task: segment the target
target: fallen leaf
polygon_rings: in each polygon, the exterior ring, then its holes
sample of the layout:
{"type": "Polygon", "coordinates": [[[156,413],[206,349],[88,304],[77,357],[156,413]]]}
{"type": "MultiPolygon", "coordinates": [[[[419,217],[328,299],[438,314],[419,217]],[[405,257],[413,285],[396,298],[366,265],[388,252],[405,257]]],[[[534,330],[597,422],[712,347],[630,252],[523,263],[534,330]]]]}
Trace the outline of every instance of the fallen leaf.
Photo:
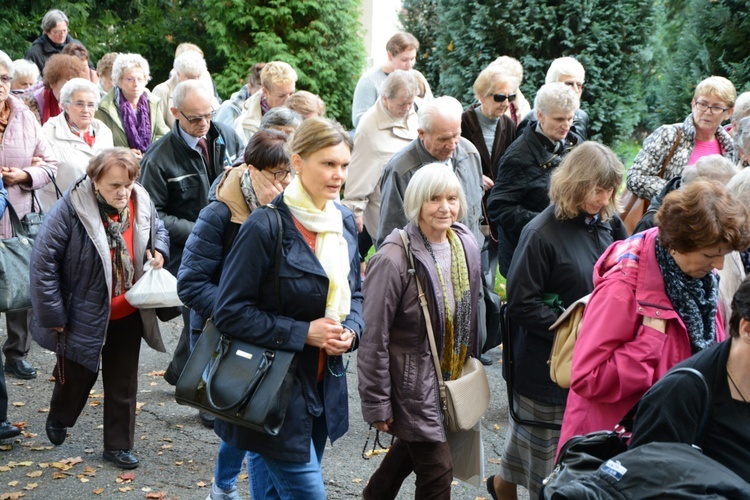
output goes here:
{"type": "Polygon", "coordinates": [[[8,451],[12,450],[13,446],[12,444],[3,444],[5,445],[0,445],[0,451],[8,451]]]}
{"type": "Polygon", "coordinates": [[[168,492],[162,491],[158,492],[149,493],[144,497],[148,499],[153,499],[162,500],[166,497],[167,493],[168,492]]]}
{"type": "Polygon", "coordinates": [[[89,482],[90,480],[88,478],[79,476],[78,475],[80,482],[85,483],[89,482]]]}
{"type": "Polygon", "coordinates": [[[497,424],[494,425],[494,430],[499,430],[500,428],[501,427],[497,424]]]}
{"type": "Polygon", "coordinates": [[[89,403],[90,408],[91,407],[96,407],[101,405],[101,402],[97,401],[93,401],[89,403]]]}
{"type": "Polygon", "coordinates": [[[200,481],[195,485],[201,488],[203,488],[207,486],[207,483],[203,482],[204,481],[200,481]]]}
{"type": "Polygon", "coordinates": [[[139,410],[144,406],[147,404],[144,402],[137,402],[136,405],[136,409],[139,410]]]}
{"type": "Polygon", "coordinates": [[[29,491],[34,489],[38,487],[38,483],[29,483],[22,489],[29,491]]]}
{"type": "Polygon", "coordinates": [[[16,500],[26,495],[23,492],[19,491],[20,492],[15,492],[0,494],[0,500],[16,500]]]}
{"type": "Polygon", "coordinates": [[[361,478],[356,478],[352,480],[353,483],[358,484],[362,482],[364,480],[361,478]]]}
{"type": "Polygon", "coordinates": [[[23,402],[14,402],[11,404],[15,407],[21,407],[25,406],[25,403],[23,402]]]}
{"type": "Polygon", "coordinates": [[[50,446],[41,445],[37,446],[34,446],[30,447],[30,450],[35,451],[40,451],[49,450],[54,448],[54,446],[50,446]]]}
{"type": "Polygon", "coordinates": [[[134,472],[123,472],[118,475],[118,478],[122,480],[123,481],[132,481],[136,478],[134,472]]]}
{"type": "Polygon", "coordinates": [[[173,439],[168,437],[164,437],[166,438],[162,438],[162,441],[169,442],[173,442],[173,439]]]}
{"type": "Polygon", "coordinates": [[[238,475],[238,479],[243,480],[248,478],[248,474],[243,472],[244,473],[242,473],[238,475]]]}
{"type": "Polygon", "coordinates": [[[174,463],[176,464],[174,465],[179,466],[181,466],[185,463],[181,461],[178,461],[174,463]]]}
{"type": "Polygon", "coordinates": [[[179,429],[181,429],[185,426],[182,424],[176,424],[176,426],[175,427],[179,429]]]}
{"type": "Polygon", "coordinates": [[[43,468],[47,468],[51,465],[48,463],[39,463],[38,465],[39,467],[45,469],[43,468]]]}
{"type": "Polygon", "coordinates": [[[496,464],[500,464],[501,462],[501,460],[497,458],[491,458],[487,460],[489,463],[496,464]]]}
{"type": "Polygon", "coordinates": [[[84,470],[83,475],[92,477],[96,475],[97,471],[95,467],[89,466],[87,466],[84,470]]]}
{"type": "Polygon", "coordinates": [[[39,413],[47,413],[49,412],[49,408],[41,408],[36,411],[39,413]]]}
{"type": "Polygon", "coordinates": [[[105,491],[104,488],[97,488],[92,491],[92,492],[97,495],[100,495],[105,491]]]}
{"type": "Polygon", "coordinates": [[[170,449],[174,447],[174,444],[165,444],[160,448],[165,449],[170,449]]]}
{"type": "Polygon", "coordinates": [[[95,393],[93,394],[89,394],[88,398],[104,398],[104,394],[95,393]]]}
{"type": "Polygon", "coordinates": [[[7,466],[0,466],[0,472],[9,472],[11,469],[11,467],[7,466]]]}
{"type": "Polygon", "coordinates": [[[118,489],[120,492],[125,493],[133,490],[133,488],[129,486],[124,486],[126,487],[118,488],[118,489]]]}
{"type": "Polygon", "coordinates": [[[25,461],[21,462],[9,462],[8,466],[9,465],[12,466],[14,465],[28,467],[34,465],[34,462],[30,461],[25,461]]]}
{"type": "Polygon", "coordinates": [[[18,422],[13,422],[12,425],[18,428],[23,431],[27,426],[27,422],[25,421],[22,421],[18,422]]]}
{"type": "Polygon", "coordinates": [[[43,472],[44,471],[38,470],[40,471],[33,471],[26,474],[27,477],[34,478],[42,476],[43,472]]]}
{"type": "Polygon", "coordinates": [[[155,386],[160,385],[156,382],[150,382],[149,385],[151,386],[155,386]]]}
{"type": "Polygon", "coordinates": [[[14,481],[10,481],[8,484],[8,486],[13,487],[17,486],[19,482],[20,481],[15,480],[14,481]]]}
{"type": "Polygon", "coordinates": [[[163,377],[165,370],[155,370],[147,374],[148,375],[154,377],[163,377]]]}
{"type": "Polygon", "coordinates": [[[53,479],[64,479],[68,476],[64,473],[59,471],[55,472],[54,472],[52,476],[53,479]]]}
{"type": "Polygon", "coordinates": [[[151,492],[151,488],[146,486],[146,487],[141,488],[141,491],[146,492],[146,493],[151,492]]]}

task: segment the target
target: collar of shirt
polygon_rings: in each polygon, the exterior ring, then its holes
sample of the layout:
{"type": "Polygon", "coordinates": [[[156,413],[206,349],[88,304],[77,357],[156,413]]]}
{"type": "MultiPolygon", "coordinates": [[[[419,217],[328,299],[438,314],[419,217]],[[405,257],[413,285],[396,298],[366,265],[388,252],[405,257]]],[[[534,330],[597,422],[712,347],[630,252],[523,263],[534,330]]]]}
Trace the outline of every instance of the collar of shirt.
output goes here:
{"type": "Polygon", "coordinates": [[[198,142],[201,137],[195,137],[188,134],[180,127],[178,125],[179,132],[189,147],[197,152],[202,153],[198,146],[198,142]]]}

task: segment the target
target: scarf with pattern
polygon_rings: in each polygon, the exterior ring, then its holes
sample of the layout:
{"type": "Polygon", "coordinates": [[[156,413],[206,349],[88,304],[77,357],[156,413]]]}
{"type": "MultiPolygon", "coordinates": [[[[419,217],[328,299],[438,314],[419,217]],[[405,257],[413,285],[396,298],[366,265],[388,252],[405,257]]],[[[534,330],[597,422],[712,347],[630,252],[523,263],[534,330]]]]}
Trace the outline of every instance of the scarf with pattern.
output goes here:
{"type": "Polygon", "coordinates": [[[314,204],[312,199],[302,186],[299,176],[295,176],[289,185],[284,191],[284,201],[292,214],[304,228],[316,234],[315,255],[320,262],[329,280],[329,286],[326,303],[325,317],[338,321],[342,321],[349,315],[351,303],[351,292],[348,281],[348,275],[350,271],[350,263],[348,245],[343,236],[343,221],[341,213],[335,206],[333,201],[329,200],[326,204],[324,210],[318,209],[314,204]]]}
{"type": "Polygon", "coordinates": [[[99,213],[104,225],[109,248],[114,250],[113,261],[113,296],[118,296],[131,288],[134,275],[134,266],[125,241],[122,235],[130,226],[130,212],[128,204],[121,212],[109,205],[97,189],[96,197],[99,213]],[[112,216],[120,216],[115,221],[112,216]]]}
{"type": "Polygon", "coordinates": [[[134,111],[128,100],[123,97],[118,87],[119,99],[119,109],[122,121],[123,128],[126,135],[129,147],[145,152],[151,143],[151,134],[150,111],[146,92],[143,93],[139,99],[136,112],[134,111]]]}
{"type": "Polygon", "coordinates": [[[451,262],[450,277],[456,304],[455,313],[451,308],[446,291],[444,275],[436,259],[431,245],[425,235],[420,231],[425,245],[435,264],[441,287],[445,312],[445,332],[441,362],[444,380],[454,380],[460,377],[468,352],[471,315],[471,295],[468,268],[462,242],[451,228],[446,231],[451,251],[451,262]]]}
{"type": "Polygon", "coordinates": [[[716,340],[716,318],[718,299],[718,281],[716,275],[712,272],[701,278],[694,278],[684,273],[666,248],[662,247],[657,236],[655,248],[657,260],[665,285],[665,291],[673,306],[687,328],[692,353],[694,354],[714,344],[716,340]]]}

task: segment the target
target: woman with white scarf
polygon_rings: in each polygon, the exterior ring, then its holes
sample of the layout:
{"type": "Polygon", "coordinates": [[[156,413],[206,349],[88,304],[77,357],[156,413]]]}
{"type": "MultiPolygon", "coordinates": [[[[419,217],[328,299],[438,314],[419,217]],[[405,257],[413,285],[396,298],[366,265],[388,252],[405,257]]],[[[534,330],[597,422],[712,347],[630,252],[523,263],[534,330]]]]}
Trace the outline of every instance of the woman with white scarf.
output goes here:
{"type": "Polygon", "coordinates": [[[269,209],[253,211],[241,228],[225,261],[216,301],[215,323],[219,330],[228,335],[271,348],[299,352],[299,362],[284,423],[278,435],[273,436],[217,420],[214,431],[227,443],[237,448],[251,451],[266,465],[252,470],[267,470],[267,474],[252,474],[250,485],[252,498],[267,498],[273,489],[281,499],[300,498],[325,499],[326,494],[320,466],[327,437],[333,442],[348,430],[347,353],[356,348],[362,328],[362,301],[356,226],[352,212],[335,202],[346,179],[352,141],[341,125],[327,119],[311,118],[301,124],[289,146],[295,177],[285,191],[273,201],[282,219],[281,232],[274,212],[269,209]],[[281,261],[278,267],[279,304],[276,299],[276,243],[282,237],[281,261]]]}

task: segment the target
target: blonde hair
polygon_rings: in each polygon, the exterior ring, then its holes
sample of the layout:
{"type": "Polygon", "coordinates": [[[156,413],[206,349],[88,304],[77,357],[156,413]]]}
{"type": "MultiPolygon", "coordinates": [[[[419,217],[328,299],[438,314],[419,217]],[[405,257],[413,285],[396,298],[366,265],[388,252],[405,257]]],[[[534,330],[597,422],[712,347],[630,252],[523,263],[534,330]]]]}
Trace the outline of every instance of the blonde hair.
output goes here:
{"type": "Polygon", "coordinates": [[[712,96],[717,98],[726,103],[727,107],[733,108],[737,97],[735,86],[728,79],[718,76],[712,76],[700,82],[696,87],[693,98],[696,100],[700,97],[705,96],[712,96]]]}
{"type": "Polygon", "coordinates": [[[466,211],[467,202],[463,189],[459,180],[451,167],[442,163],[432,163],[419,168],[409,181],[404,196],[404,211],[407,218],[412,224],[418,224],[423,204],[438,195],[450,193],[457,196],[459,203],[459,209],[457,215],[458,220],[462,220],[466,211]]]}
{"type": "Polygon", "coordinates": [[[572,57],[563,57],[554,60],[551,64],[546,75],[545,83],[552,83],[559,82],[560,78],[564,76],[571,76],[585,80],[585,70],[581,63],[572,57]]]}
{"type": "Polygon", "coordinates": [[[493,61],[489,66],[499,66],[512,75],[516,77],[520,85],[523,80],[523,67],[520,62],[516,59],[509,56],[500,56],[493,61]]]}
{"type": "Polygon", "coordinates": [[[281,61],[272,61],[267,63],[266,63],[261,72],[261,85],[270,91],[273,86],[291,84],[295,84],[298,78],[296,71],[288,63],[281,61]]]}
{"type": "Polygon", "coordinates": [[[288,108],[294,111],[304,118],[308,118],[314,116],[323,116],[325,112],[326,108],[324,101],[319,96],[307,91],[300,90],[288,97],[284,104],[288,108]]]}
{"type": "Polygon", "coordinates": [[[204,54],[200,47],[194,44],[185,42],[179,44],[176,48],[175,53],[175,59],[184,53],[189,51],[193,51],[199,53],[203,58],[204,54]]]}
{"type": "Polygon", "coordinates": [[[608,147],[593,141],[587,141],[577,147],[567,156],[551,176],[549,193],[551,201],[555,204],[555,217],[560,220],[573,219],[581,213],[581,207],[589,193],[598,187],[607,190],[611,189],[610,203],[600,211],[601,220],[605,221],[610,219],[616,210],[615,203],[616,192],[622,181],[624,173],[624,166],[618,158],[608,147]]]}
{"type": "Polygon", "coordinates": [[[350,134],[337,122],[329,119],[317,117],[313,117],[302,121],[302,123],[296,131],[289,145],[289,151],[290,155],[298,155],[304,159],[322,149],[340,144],[345,143],[351,152],[353,144],[350,134]]]}
{"type": "Polygon", "coordinates": [[[498,83],[504,83],[509,85],[514,89],[512,93],[518,92],[519,80],[513,75],[507,71],[505,67],[493,64],[481,71],[474,83],[473,87],[477,100],[492,94],[495,87],[498,83]]]}

